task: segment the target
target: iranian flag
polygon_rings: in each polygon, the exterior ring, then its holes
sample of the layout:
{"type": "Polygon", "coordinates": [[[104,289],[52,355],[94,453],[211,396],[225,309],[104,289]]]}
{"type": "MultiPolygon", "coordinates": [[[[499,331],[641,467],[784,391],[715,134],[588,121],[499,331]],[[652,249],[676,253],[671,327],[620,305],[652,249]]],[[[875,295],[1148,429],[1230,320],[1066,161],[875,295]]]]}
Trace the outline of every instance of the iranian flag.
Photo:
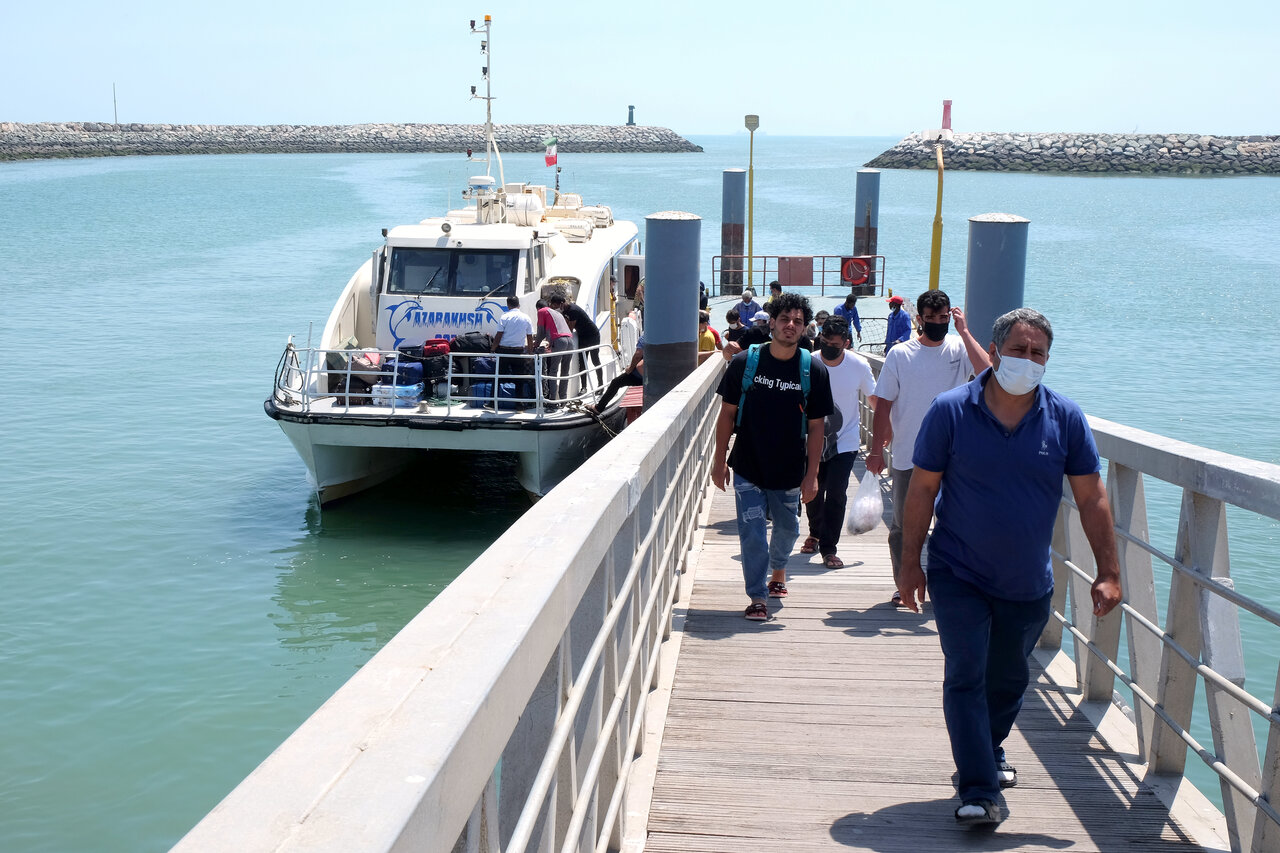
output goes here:
{"type": "Polygon", "coordinates": [[[556,137],[547,137],[542,141],[546,149],[545,154],[545,165],[550,166],[557,165],[557,141],[556,137]]]}

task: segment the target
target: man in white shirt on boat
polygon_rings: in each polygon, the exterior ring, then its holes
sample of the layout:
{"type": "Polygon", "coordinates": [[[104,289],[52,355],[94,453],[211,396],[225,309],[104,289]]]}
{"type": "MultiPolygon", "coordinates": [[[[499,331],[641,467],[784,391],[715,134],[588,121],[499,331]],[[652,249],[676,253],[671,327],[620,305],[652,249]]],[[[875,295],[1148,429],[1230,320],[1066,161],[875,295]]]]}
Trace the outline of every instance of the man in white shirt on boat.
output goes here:
{"type": "MultiPolygon", "coordinates": [[[[877,400],[873,421],[873,436],[865,462],[868,470],[880,475],[886,467],[882,449],[892,439],[892,500],[893,510],[888,539],[895,584],[901,577],[904,509],[912,471],[912,455],[918,431],[926,412],[938,394],[961,385],[990,366],[990,359],[969,331],[962,311],[952,308],[948,295],[940,290],[928,290],[917,298],[917,310],[922,320],[922,331],[916,336],[888,351],[874,392],[877,400]],[[957,336],[948,336],[949,323],[954,316],[957,336]]],[[[892,600],[896,605],[902,602],[896,591],[892,600]]]]}
{"type": "MultiPolygon", "coordinates": [[[[498,355],[519,356],[531,354],[533,350],[533,327],[531,319],[521,310],[519,296],[509,295],[506,301],[508,309],[499,319],[498,324],[499,328],[493,340],[493,352],[498,355]]],[[[520,358],[498,359],[498,373],[504,375],[526,376],[532,374],[532,359],[522,357],[520,358]]],[[[532,396],[528,380],[521,380],[516,395],[520,398],[528,398],[532,396]]]]}

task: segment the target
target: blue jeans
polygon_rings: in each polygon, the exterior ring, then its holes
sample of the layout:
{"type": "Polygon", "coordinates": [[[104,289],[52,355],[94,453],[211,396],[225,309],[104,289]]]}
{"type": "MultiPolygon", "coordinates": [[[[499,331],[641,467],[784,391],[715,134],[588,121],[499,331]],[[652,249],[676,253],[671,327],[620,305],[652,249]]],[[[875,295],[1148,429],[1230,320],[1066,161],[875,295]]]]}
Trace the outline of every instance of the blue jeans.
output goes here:
{"type": "Polygon", "coordinates": [[[734,472],[733,480],[737,517],[737,523],[746,593],[753,600],[766,601],[768,596],[767,585],[770,571],[784,569],[799,532],[799,510],[800,488],[787,490],[761,489],[734,472]],[[766,506],[772,519],[773,528],[771,538],[766,535],[766,506]]]}
{"type": "Polygon", "coordinates": [[[957,774],[957,788],[961,801],[998,799],[997,763],[1005,758],[1002,745],[1018,715],[1030,676],[1028,658],[1049,618],[1052,593],[1033,601],[1015,601],[991,596],[978,587],[956,577],[948,568],[934,565],[926,576],[945,664],[943,708],[957,774]]]}

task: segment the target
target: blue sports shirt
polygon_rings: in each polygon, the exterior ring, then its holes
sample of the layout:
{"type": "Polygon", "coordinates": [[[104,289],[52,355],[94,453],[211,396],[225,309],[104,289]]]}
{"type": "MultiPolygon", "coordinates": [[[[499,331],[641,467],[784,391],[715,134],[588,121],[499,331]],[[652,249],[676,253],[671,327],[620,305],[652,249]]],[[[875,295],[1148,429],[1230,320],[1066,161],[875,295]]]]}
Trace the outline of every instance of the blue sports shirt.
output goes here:
{"type": "Polygon", "coordinates": [[[1041,598],[1053,589],[1050,543],[1063,488],[1063,478],[1099,472],[1100,461],[1090,428],[1082,411],[1073,401],[1041,385],[1032,408],[1012,431],[1007,430],[986,406],[982,391],[992,375],[989,369],[970,382],[939,395],[926,414],[915,443],[913,461],[916,467],[943,474],[935,508],[936,522],[928,543],[929,564],[947,568],[956,576],[1002,599],[1025,601],[1041,598]]]}

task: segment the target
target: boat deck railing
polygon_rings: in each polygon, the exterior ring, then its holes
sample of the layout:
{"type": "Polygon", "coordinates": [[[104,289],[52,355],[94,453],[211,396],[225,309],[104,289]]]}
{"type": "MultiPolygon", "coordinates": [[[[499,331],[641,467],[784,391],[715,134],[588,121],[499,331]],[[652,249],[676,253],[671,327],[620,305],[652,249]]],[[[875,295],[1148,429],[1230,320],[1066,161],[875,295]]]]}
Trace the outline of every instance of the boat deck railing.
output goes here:
{"type": "Polygon", "coordinates": [[[525,410],[541,415],[568,403],[593,403],[605,386],[622,370],[619,357],[610,346],[603,344],[551,354],[479,353],[449,352],[438,357],[448,359],[447,370],[438,380],[425,379],[421,398],[407,399],[395,394],[396,378],[393,359],[404,355],[395,351],[300,348],[288,343],[275,371],[273,394],[276,404],[303,415],[320,410],[327,414],[372,411],[378,415],[420,413],[423,402],[430,408],[440,407],[447,415],[472,409],[525,410]],[[476,372],[475,359],[492,359],[494,371],[476,372]],[[563,359],[563,372],[553,376],[548,369],[550,359],[563,359]],[[353,356],[379,356],[377,366],[362,366],[353,356]],[[373,394],[372,387],[382,384],[389,393],[380,399],[373,394]],[[562,382],[566,393],[557,393],[562,382]]]}
{"type": "MultiPolygon", "coordinates": [[[[708,482],[723,359],[710,359],[522,517],[178,844],[177,850],[604,851],[638,847],[644,815],[632,815],[623,803],[647,781],[630,770],[647,750],[645,717],[708,482]]],[[[1274,563],[1230,576],[1228,518],[1240,537],[1274,538],[1280,513],[1280,466],[1239,458],[1093,418],[1089,419],[1106,467],[1126,596],[1124,605],[1100,620],[1093,616],[1088,591],[1095,567],[1066,485],[1053,540],[1054,616],[1040,640],[1060,685],[1081,695],[1080,708],[1109,740],[1119,719],[1138,773],[1167,804],[1186,790],[1185,759],[1194,752],[1220,781],[1225,825],[1233,851],[1280,852],[1280,670],[1262,672],[1262,690],[1245,691],[1244,641],[1266,669],[1276,664],[1279,615],[1249,590],[1275,581],[1274,563]],[[1148,519],[1147,482],[1155,502],[1170,488],[1182,500],[1172,546],[1148,519]],[[1127,686],[1131,702],[1114,693],[1116,679],[1127,686]]]]}

